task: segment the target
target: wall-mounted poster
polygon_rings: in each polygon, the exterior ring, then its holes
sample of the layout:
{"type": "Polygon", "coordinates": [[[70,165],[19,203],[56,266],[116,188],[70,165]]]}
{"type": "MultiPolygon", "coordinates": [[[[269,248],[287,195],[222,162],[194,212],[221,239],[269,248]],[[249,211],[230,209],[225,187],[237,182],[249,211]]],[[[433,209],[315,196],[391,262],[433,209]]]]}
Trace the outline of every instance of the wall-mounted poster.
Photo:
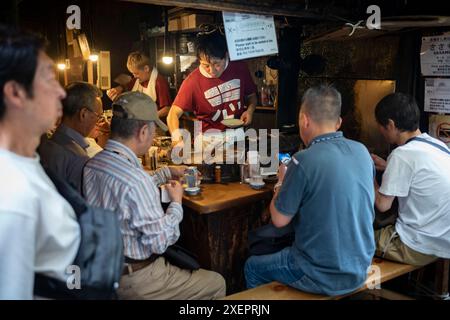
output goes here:
{"type": "Polygon", "coordinates": [[[431,115],[429,118],[429,132],[430,136],[432,136],[442,141],[447,144],[450,148],[450,116],[444,115],[431,115]]]}
{"type": "Polygon", "coordinates": [[[229,54],[232,61],[262,56],[277,54],[278,50],[275,25],[273,16],[248,14],[244,13],[223,12],[223,16],[224,26],[229,54]]]}
{"type": "Polygon", "coordinates": [[[450,76],[450,34],[446,34],[441,36],[422,37],[422,44],[420,56],[421,58],[421,71],[424,76],[450,76]]]}
{"type": "Polygon", "coordinates": [[[425,79],[425,99],[424,110],[428,112],[441,113],[450,113],[450,79],[443,79],[437,78],[435,79],[425,79]]]}

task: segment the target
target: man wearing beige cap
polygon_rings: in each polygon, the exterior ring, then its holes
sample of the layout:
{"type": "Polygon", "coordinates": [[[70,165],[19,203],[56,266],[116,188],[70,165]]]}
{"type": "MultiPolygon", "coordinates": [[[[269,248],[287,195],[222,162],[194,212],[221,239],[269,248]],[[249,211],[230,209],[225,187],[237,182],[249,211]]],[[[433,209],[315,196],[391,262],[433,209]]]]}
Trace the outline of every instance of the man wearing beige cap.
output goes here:
{"type": "Polygon", "coordinates": [[[167,130],[165,124],[159,119],[154,101],[145,94],[138,92],[129,92],[121,95],[113,105],[113,116],[111,126],[111,137],[103,150],[87,163],[84,172],[84,194],[90,204],[116,211],[121,222],[121,227],[124,243],[124,251],[127,265],[122,276],[118,292],[120,299],[216,299],[225,296],[225,282],[222,276],[217,273],[201,269],[192,272],[172,265],[161,256],[167,248],[178,240],[180,234],[179,225],[183,217],[183,210],[181,205],[183,190],[179,182],[172,180],[178,178],[182,173],[184,168],[166,167],[159,169],[150,174],[143,170],[138,158],[148,150],[152,143],[156,124],[163,130],[167,130]],[[165,213],[160,201],[159,186],[165,184],[171,201],[165,213]]]}

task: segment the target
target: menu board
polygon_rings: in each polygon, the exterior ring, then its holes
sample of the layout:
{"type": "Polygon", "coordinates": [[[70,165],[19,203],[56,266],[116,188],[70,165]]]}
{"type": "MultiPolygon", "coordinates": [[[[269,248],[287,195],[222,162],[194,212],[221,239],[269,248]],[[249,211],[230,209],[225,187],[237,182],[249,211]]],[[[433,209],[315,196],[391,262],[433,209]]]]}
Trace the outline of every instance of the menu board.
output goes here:
{"type": "Polygon", "coordinates": [[[420,56],[421,58],[421,71],[424,76],[450,76],[450,34],[445,34],[447,35],[438,36],[422,37],[422,43],[420,56]]]}
{"type": "Polygon", "coordinates": [[[262,56],[277,54],[278,52],[278,47],[274,20],[273,16],[248,14],[244,13],[223,12],[223,17],[225,32],[230,59],[231,60],[238,60],[262,56]]]}
{"type": "Polygon", "coordinates": [[[443,113],[450,113],[450,79],[443,79],[438,78],[434,79],[425,79],[425,101],[424,110],[428,112],[443,113]]]}

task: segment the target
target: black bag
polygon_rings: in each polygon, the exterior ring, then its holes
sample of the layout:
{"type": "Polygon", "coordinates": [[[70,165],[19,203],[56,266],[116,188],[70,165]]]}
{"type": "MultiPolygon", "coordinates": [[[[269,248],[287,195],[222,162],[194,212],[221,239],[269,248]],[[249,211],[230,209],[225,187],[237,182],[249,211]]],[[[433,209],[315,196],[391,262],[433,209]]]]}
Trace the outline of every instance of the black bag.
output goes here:
{"type": "Polygon", "coordinates": [[[105,209],[90,207],[74,188],[47,169],[47,174],[53,182],[61,195],[70,203],[77,216],[81,232],[81,241],[77,255],[73,264],[80,268],[80,279],[81,289],[69,289],[66,283],[41,274],[35,274],[34,294],[39,296],[56,299],[111,299],[116,298],[116,293],[124,265],[123,242],[117,213],[105,209]]]}
{"type": "Polygon", "coordinates": [[[249,231],[248,238],[248,243],[249,251],[250,255],[263,255],[275,253],[280,251],[286,247],[291,246],[295,238],[295,231],[291,223],[286,226],[281,228],[276,227],[271,223],[270,223],[259,228],[249,231]]]}
{"type": "Polygon", "coordinates": [[[176,244],[169,246],[163,255],[171,264],[176,266],[182,269],[193,270],[199,270],[200,266],[197,260],[197,256],[193,253],[182,247],[176,244]]]}

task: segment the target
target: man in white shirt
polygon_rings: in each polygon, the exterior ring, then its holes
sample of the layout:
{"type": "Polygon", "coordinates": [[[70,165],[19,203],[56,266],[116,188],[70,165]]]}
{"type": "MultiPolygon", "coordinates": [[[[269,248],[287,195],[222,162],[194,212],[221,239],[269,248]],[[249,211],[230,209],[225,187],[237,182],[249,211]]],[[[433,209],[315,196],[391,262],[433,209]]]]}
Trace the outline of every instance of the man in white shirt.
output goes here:
{"type": "Polygon", "coordinates": [[[33,299],[34,273],[39,273],[66,282],[69,275],[66,270],[74,261],[80,242],[80,230],[74,211],[68,202],[60,196],[55,187],[42,169],[36,151],[41,135],[51,128],[62,111],[61,100],[65,97],[65,93],[57,80],[53,61],[44,53],[44,42],[35,36],[9,28],[0,25],[0,198],[0,299],[33,299]]]}
{"type": "Polygon", "coordinates": [[[399,212],[395,226],[389,226],[376,232],[377,248],[377,254],[389,259],[415,265],[425,265],[433,261],[438,257],[450,259],[450,151],[444,143],[420,131],[418,127],[419,123],[420,113],[416,103],[412,97],[401,93],[397,93],[386,96],[376,105],[375,114],[381,133],[389,143],[399,145],[389,156],[387,162],[375,155],[371,155],[378,170],[384,170],[381,187],[376,184],[376,207],[382,212],[389,210],[395,197],[399,200],[399,212]]]}

